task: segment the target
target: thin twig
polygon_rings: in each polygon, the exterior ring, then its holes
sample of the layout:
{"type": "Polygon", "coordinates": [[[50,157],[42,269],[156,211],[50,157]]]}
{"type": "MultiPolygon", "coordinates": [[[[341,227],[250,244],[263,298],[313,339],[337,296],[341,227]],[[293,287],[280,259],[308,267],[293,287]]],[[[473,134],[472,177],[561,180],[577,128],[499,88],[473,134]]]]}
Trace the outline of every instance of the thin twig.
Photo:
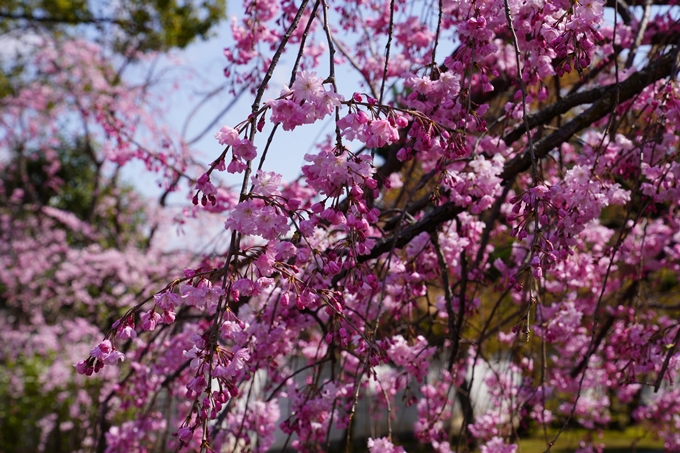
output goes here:
{"type": "Polygon", "coordinates": [[[395,3],[394,0],[390,0],[390,12],[388,34],[388,40],[386,44],[385,57],[385,61],[382,80],[381,82],[380,95],[378,102],[380,104],[382,104],[384,95],[384,91],[388,70],[390,54],[392,38],[393,38],[394,18],[395,3]]]}

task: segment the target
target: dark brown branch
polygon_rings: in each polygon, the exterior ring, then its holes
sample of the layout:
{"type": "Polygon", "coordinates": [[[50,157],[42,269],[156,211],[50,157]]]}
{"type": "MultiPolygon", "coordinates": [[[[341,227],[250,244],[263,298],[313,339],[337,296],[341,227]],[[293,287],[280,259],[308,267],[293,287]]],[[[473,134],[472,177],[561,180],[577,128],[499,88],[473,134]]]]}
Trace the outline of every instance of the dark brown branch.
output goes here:
{"type": "MultiPolygon", "coordinates": [[[[601,343],[605,338],[614,324],[616,317],[608,313],[598,333],[593,342],[592,351],[594,351],[598,349],[601,343]]],[[[621,302],[629,305],[637,293],[640,283],[638,280],[629,286],[621,297],[621,302]]],[[[576,366],[572,370],[570,374],[571,378],[575,378],[581,373],[582,373],[591,355],[586,354],[576,366]]]]}
{"type": "Polygon", "coordinates": [[[400,248],[406,245],[416,236],[424,232],[430,233],[436,230],[439,225],[445,222],[453,219],[464,210],[462,207],[455,205],[452,201],[436,208],[431,212],[416,223],[404,229],[396,235],[398,237],[390,237],[379,240],[368,255],[362,255],[358,258],[359,262],[364,262],[376,258],[382,254],[387,252],[393,247],[393,243],[396,243],[395,247],[400,248]]]}
{"type": "MultiPolygon", "coordinates": [[[[629,4],[622,0],[607,0],[605,4],[606,6],[611,8],[615,8],[619,15],[622,19],[625,24],[628,25],[631,23],[632,19],[629,8],[629,4]],[[618,3],[618,7],[616,7],[615,3],[618,3]]],[[[630,4],[635,4],[637,0],[633,0],[630,4]]]]}
{"type": "MultiPolygon", "coordinates": [[[[609,85],[601,98],[585,111],[548,136],[536,142],[534,146],[534,152],[537,159],[545,157],[554,149],[571,138],[577,132],[600,120],[614,109],[617,96],[619,103],[627,101],[651,84],[671,74],[677,55],[677,48],[676,50],[659,58],[643,70],[632,75],[627,79],[619,84],[617,89],[616,84],[609,85]]],[[[514,180],[517,175],[531,167],[531,155],[527,151],[507,162],[501,176],[505,184],[514,180]]]]}
{"type": "MultiPolygon", "coordinates": [[[[616,84],[612,84],[587,91],[574,93],[548,106],[539,112],[528,116],[529,127],[532,128],[547,123],[557,116],[566,113],[576,106],[595,103],[600,100],[600,104],[607,104],[613,100],[613,95],[616,90],[616,84]]],[[[646,86],[670,74],[671,58],[669,54],[647,68],[635,74],[620,84],[620,101],[624,101],[636,94],[646,86]],[[624,89],[628,95],[623,99],[624,89]]],[[[504,141],[506,145],[510,145],[519,139],[526,131],[523,123],[514,130],[505,136],[504,141]]],[[[605,114],[609,111],[603,110],[605,114]]]]}
{"type": "Polygon", "coordinates": [[[669,365],[670,359],[673,355],[677,347],[677,344],[680,339],[680,327],[678,330],[671,345],[669,346],[665,359],[654,386],[654,392],[657,393],[662,383],[664,375],[666,374],[669,365]]]}
{"type": "MultiPolygon", "coordinates": [[[[449,278],[449,269],[438,239],[438,232],[434,231],[430,233],[431,242],[436,253],[437,259],[440,269],[446,304],[446,309],[448,316],[448,326],[452,349],[448,364],[448,371],[452,372],[459,348],[460,342],[460,331],[458,328],[457,316],[453,310],[453,294],[449,278]]],[[[460,311],[460,317],[464,316],[464,312],[460,311]]]]}
{"type": "MultiPolygon", "coordinates": [[[[529,115],[527,119],[530,128],[546,124],[556,117],[566,113],[574,107],[585,104],[591,104],[602,98],[610,89],[611,85],[582,92],[577,92],[549,105],[537,113],[529,115]]],[[[526,132],[525,125],[522,123],[515,129],[509,133],[504,138],[505,144],[509,146],[522,137],[526,132]]]]}
{"type": "MultiPolygon", "coordinates": [[[[572,85],[566,95],[567,97],[577,92],[585,85],[591,82],[604,70],[610,67],[612,63],[616,62],[623,48],[619,46],[614,46],[614,52],[608,57],[605,60],[601,61],[578,81],[572,85]]],[[[559,80],[559,76],[555,76],[558,80],[559,80]]]]}
{"type": "Polygon", "coordinates": [[[506,199],[512,185],[508,184],[503,190],[501,195],[496,199],[486,220],[484,229],[480,239],[478,251],[473,266],[474,269],[479,268],[482,262],[484,254],[488,245],[491,233],[493,231],[496,220],[498,219],[501,213],[501,208],[506,199]]]}
{"type": "MultiPolygon", "coordinates": [[[[605,319],[593,343],[593,350],[597,350],[598,348],[613,326],[616,319],[612,314],[607,314],[605,319]]],[[[580,375],[583,371],[588,360],[589,360],[592,355],[586,354],[572,370],[569,376],[573,379],[580,375]]]]}
{"type": "Polygon", "coordinates": [[[281,39],[278,47],[272,58],[266,73],[265,74],[257,92],[251,108],[253,114],[257,112],[259,108],[260,102],[263,96],[268,83],[271,78],[280,58],[283,53],[288,42],[299,23],[305,10],[309,0],[303,0],[292,22],[281,39]]]}
{"type": "Polygon", "coordinates": [[[472,91],[470,100],[473,104],[477,105],[489,103],[494,99],[508,90],[512,85],[512,80],[505,76],[493,78],[490,82],[494,89],[486,92],[480,90],[472,91]]]}
{"type": "Polygon", "coordinates": [[[464,379],[462,384],[456,388],[456,392],[463,414],[463,427],[465,434],[465,439],[469,451],[475,451],[475,440],[470,431],[469,427],[474,421],[474,411],[470,394],[471,390],[471,386],[467,379],[464,379]]]}

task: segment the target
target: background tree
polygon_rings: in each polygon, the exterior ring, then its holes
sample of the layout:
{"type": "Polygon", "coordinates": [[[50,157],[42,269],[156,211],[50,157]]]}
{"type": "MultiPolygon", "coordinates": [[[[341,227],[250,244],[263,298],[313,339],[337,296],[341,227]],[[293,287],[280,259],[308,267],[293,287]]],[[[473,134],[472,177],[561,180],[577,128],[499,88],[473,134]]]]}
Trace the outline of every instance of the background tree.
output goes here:
{"type": "MultiPolygon", "coordinates": [[[[141,159],[149,169],[164,167],[159,178],[169,188],[193,164],[183,141],[162,122],[162,100],[151,92],[156,77],[151,64],[146,80],[131,82],[125,70],[161,51],[188,44],[194,38],[205,37],[224,12],[224,3],[219,1],[196,4],[129,2],[106,5],[100,2],[9,2],[0,7],[0,31],[8,53],[3,53],[0,80],[0,218],[2,222],[0,254],[3,270],[0,280],[1,341],[0,354],[0,451],[52,451],[105,450],[104,436],[98,444],[97,430],[108,430],[110,420],[100,420],[99,398],[120,378],[114,370],[94,384],[79,379],[71,365],[92,348],[88,345],[102,334],[99,326],[110,325],[149,284],[164,278],[175,265],[166,258],[167,244],[154,236],[173,215],[153,207],[133,186],[121,181],[120,168],[131,159],[141,159]]],[[[117,422],[128,421],[132,412],[116,411],[117,422]]],[[[179,248],[172,256],[186,256],[179,248]]]]}
{"type": "Polygon", "coordinates": [[[123,52],[137,51],[146,52],[185,47],[195,39],[208,37],[213,27],[225,16],[225,0],[210,0],[179,2],[175,0],[127,0],[122,2],[75,0],[60,1],[48,0],[8,0],[0,10],[0,33],[51,32],[71,36],[82,30],[83,26],[96,29],[99,34],[97,38],[100,44],[106,43],[123,52]]]}

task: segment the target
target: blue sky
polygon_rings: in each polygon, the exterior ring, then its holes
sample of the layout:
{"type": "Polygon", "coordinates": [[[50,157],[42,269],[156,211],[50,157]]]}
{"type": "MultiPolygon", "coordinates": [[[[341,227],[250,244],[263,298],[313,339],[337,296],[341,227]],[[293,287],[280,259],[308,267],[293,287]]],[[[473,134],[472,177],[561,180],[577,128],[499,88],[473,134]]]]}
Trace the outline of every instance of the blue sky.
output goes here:
{"type": "MultiPolygon", "coordinates": [[[[204,94],[212,91],[225,81],[223,70],[227,62],[223,54],[223,49],[232,43],[230,21],[220,24],[214,37],[207,41],[197,42],[175,55],[182,60],[180,68],[174,69],[175,76],[180,75],[180,83],[177,90],[169,96],[169,108],[166,119],[170,126],[179,132],[186,128],[185,140],[192,140],[205,129],[234,97],[225,89],[202,106],[191,118],[189,124],[185,125],[189,114],[202,98],[204,94]]],[[[331,126],[330,120],[322,123],[299,127],[292,132],[278,131],[274,141],[275,145],[269,151],[264,169],[282,174],[285,180],[295,179],[300,173],[304,155],[314,149],[313,145],[320,137],[324,130],[329,131],[331,126]]],[[[253,98],[250,93],[245,93],[214,127],[192,146],[200,155],[200,160],[207,165],[221,153],[222,148],[214,138],[214,134],[224,125],[234,126],[248,117],[253,98]]],[[[147,196],[156,196],[161,192],[156,183],[156,178],[150,177],[141,164],[134,164],[123,171],[123,178],[134,184],[147,196]]],[[[264,97],[263,101],[278,96],[288,78],[292,62],[283,57],[264,97]]],[[[240,185],[242,175],[229,175],[224,173],[225,181],[230,185],[240,185]]],[[[350,90],[356,83],[348,73],[341,85],[350,90]]],[[[266,128],[263,134],[259,134],[258,151],[262,150],[268,132],[266,128]]],[[[168,90],[166,84],[159,89],[168,90]]],[[[353,93],[344,92],[346,97],[353,93]]],[[[166,61],[161,65],[171,65],[166,61]]],[[[319,75],[325,77],[320,69],[319,75]]]]}

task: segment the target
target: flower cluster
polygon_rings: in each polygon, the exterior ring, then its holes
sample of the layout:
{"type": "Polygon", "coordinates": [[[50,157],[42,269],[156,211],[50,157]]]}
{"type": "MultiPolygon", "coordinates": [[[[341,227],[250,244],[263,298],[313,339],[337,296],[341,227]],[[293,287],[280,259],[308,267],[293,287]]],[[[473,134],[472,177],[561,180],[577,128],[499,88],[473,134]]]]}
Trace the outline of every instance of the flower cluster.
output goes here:
{"type": "Polygon", "coordinates": [[[314,123],[333,113],[335,109],[339,107],[344,98],[335,92],[324,89],[321,79],[317,77],[315,72],[310,73],[302,71],[297,77],[291,88],[284,88],[279,99],[271,100],[265,104],[272,110],[270,121],[275,124],[280,123],[284,131],[290,131],[301,125],[314,123]]]}
{"type": "MultiPolygon", "coordinates": [[[[666,17],[643,19],[641,8],[619,6],[616,27],[608,25],[602,0],[521,2],[490,0],[430,2],[413,9],[409,3],[384,0],[340,3],[245,0],[241,16],[232,23],[233,43],[225,51],[227,88],[254,95],[251,109],[237,122],[214,131],[220,150],[204,166],[156,122],[143,87],[131,87],[95,45],[39,48],[26,84],[2,97],[0,146],[11,158],[0,163],[0,299],[0,359],[11,373],[0,373],[13,402],[50,394],[50,405],[31,421],[42,430],[37,443],[46,451],[66,431],[86,433],[78,448],[104,447],[110,452],[184,448],[211,451],[265,451],[288,446],[305,453],[340,440],[363,442],[372,453],[401,453],[401,421],[407,419],[416,439],[442,453],[455,449],[449,435],[456,430],[460,449],[496,453],[516,453],[518,433],[575,423],[590,430],[607,428],[624,405],[632,423],[652,425],[671,451],[677,448],[680,357],[676,303],[680,278],[679,151],[680,86],[674,78],[677,24],[666,17]],[[108,176],[136,158],[169,181],[157,209],[108,176]],[[277,166],[294,152],[304,125],[321,132],[303,157],[300,178],[287,182],[277,166]],[[184,209],[171,212],[165,201],[172,191],[188,191],[184,209]],[[199,248],[189,244],[215,225],[221,233],[199,248]],[[185,234],[176,240],[167,229],[174,218],[185,234]],[[346,68],[355,71],[361,85],[347,87],[346,68]],[[97,418],[79,413],[102,401],[97,418]],[[266,98],[286,80],[291,80],[274,100],[266,98]],[[66,412],[75,414],[71,425],[59,422],[66,412]],[[192,220],[206,220],[206,230],[190,225],[192,220]],[[649,387],[663,396],[646,397],[649,387]]],[[[601,448],[585,437],[581,450],[601,448]]]]}

